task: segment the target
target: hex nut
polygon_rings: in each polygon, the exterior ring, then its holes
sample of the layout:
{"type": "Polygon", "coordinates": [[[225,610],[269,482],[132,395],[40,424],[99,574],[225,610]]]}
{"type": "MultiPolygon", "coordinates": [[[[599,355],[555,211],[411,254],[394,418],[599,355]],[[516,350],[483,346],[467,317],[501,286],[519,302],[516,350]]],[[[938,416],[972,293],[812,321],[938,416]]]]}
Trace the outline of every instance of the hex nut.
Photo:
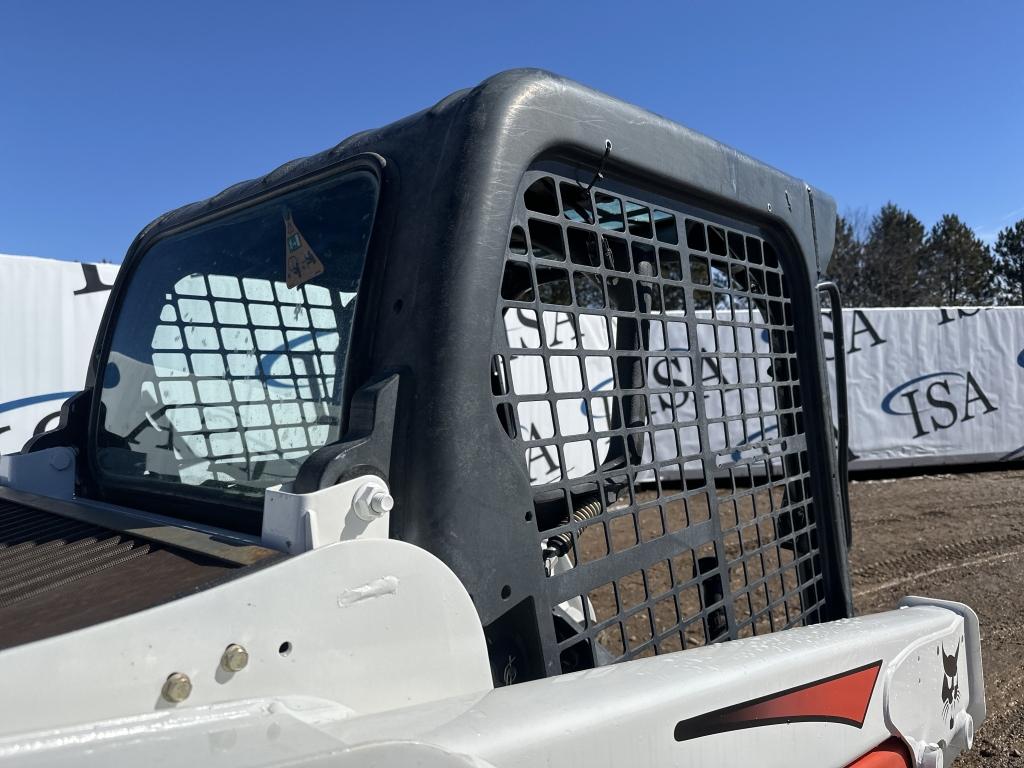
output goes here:
{"type": "Polygon", "coordinates": [[[221,663],[222,667],[227,671],[232,672],[238,672],[244,669],[247,665],[249,661],[249,655],[246,649],[239,644],[231,643],[225,650],[222,656],[221,663]]]}
{"type": "Polygon", "coordinates": [[[168,676],[162,688],[162,695],[165,700],[171,703],[180,703],[186,700],[192,692],[192,684],[190,679],[185,673],[175,672],[168,676]]]}

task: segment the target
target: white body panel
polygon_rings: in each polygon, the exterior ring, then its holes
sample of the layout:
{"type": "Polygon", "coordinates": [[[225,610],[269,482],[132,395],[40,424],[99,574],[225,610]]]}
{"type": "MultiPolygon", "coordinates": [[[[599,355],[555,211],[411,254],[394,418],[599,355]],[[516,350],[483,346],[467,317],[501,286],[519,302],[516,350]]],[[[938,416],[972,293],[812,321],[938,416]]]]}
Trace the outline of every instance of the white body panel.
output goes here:
{"type": "Polygon", "coordinates": [[[66,447],[56,447],[35,452],[5,456],[0,455],[0,486],[7,486],[27,492],[60,499],[70,499],[74,497],[76,461],[74,451],[66,447]]]}
{"type": "MultiPolygon", "coordinates": [[[[299,609],[287,617],[265,616],[274,626],[254,630],[271,645],[257,643],[253,664],[230,681],[217,683],[212,672],[218,648],[237,637],[208,625],[188,649],[177,641],[136,657],[148,673],[136,674],[122,649],[100,653],[86,630],[57,640],[91,648],[97,664],[116,657],[126,681],[112,692],[109,678],[90,678],[92,702],[77,697],[73,706],[60,706],[61,695],[74,690],[86,664],[80,656],[56,675],[64,680],[52,686],[23,673],[17,686],[36,686],[17,706],[31,708],[29,699],[54,705],[64,719],[90,712],[102,721],[103,711],[136,709],[138,716],[70,728],[43,730],[0,738],[0,755],[24,766],[136,766],[140,765],[247,766],[316,765],[408,768],[413,765],[521,768],[540,766],[748,766],[844,766],[894,734],[904,738],[918,754],[935,738],[945,741],[947,765],[959,749],[957,735],[949,730],[940,692],[945,681],[935,648],[963,643],[957,672],[961,695],[951,714],[960,724],[970,712],[978,723],[985,715],[976,619],[962,606],[920,605],[878,615],[810,627],[491,690],[482,643],[453,622],[448,610],[468,607],[465,594],[445,596],[450,608],[438,612],[436,597],[417,611],[412,604],[435,592],[436,579],[419,590],[409,587],[410,603],[383,596],[362,600],[368,624],[333,621],[337,648],[298,633],[299,609]],[[784,722],[677,741],[673,732],[679,721],[793,688],[880,661],[861,728],[838,722],[784,722]],[[192,666],[200,680],[189,704],[162,711],[152,703],[168,658],[184,658],[191,651],[206,664],[192,666]],[[297,660],[301,643],[322,654],[318,676],[307,668],[280,666],[274,644],[291,619],[297,660]],[[436,641],[446,635],[454,641],[446,656],[436,641]],[[235,696],[251,699],[209,706],[235,696]],[[439,655],[432,658],[422,650],[424,643],[439,655]]],[[[296,563],[330,554],[338,561],[363,560],[361,549],[372,557],[407,555],[416,568],[425,562],[409,547],[384,551],[385,542],[364,541],[335,545],[294,559],[296,563]]],[[[58,647],[26,646],[24,654],[0,653],[0,671],[7,677],[19,667],[37,669],[58,647]]],[[[5,701],[2,716],[19,720],[7,733],[24,729],[27,721],[57,724],[54,707],[32,718],[5,701]]],[[[358,567],[348,574],[334,561],[331,581],[346,585],[372,575],[358,567]]],[[[316,609],[339,616],[336,591],[316,609]]],[[[148,643],[140,638],[131,643],[139,651],[148,643]]]]}
{"type": "Polygon", "coordinates": [[[489,688],[491,679],[482,630],[476,611],[459,580],[439,560],[422,550],[402,542],[374,539],[337,543],[284,560],[208,590],[130,616],[0,652],[0,676],[5,682],[0,710],[0,736],[138,715],[176,707],[182,709],[243,699],[294,696],[317,697],[361,713],[378,712],[489,688]],[[184,704],[172,705],[160,697],[164,680],[175,671],[189,676],[194,689],[184,704]],[[234,642],[244,647],[250,656],[247,668],[233,674],[219,666],[224,649],[234,642]]]}
{"type": "Polygon", "coordinates": [[[336,541],[375,538],[388,539],[390,516],[386,513],[366,519],[357,514],[354,502],[359,495],[373,490],[388,495],[388,486],[382,479],[368,474],[307,494],[292,493],[290,485],[272,487],[265,492],[262,522],[261,542],[264,546],[294,554],[321,547],[336,541]]]}

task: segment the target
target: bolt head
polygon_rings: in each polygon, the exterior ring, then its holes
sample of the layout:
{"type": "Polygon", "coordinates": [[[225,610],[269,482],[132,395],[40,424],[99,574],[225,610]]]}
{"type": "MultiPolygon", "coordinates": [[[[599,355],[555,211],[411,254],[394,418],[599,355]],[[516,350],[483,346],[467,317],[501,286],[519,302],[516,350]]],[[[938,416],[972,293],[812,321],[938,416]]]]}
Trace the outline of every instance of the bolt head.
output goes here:
{"type": "Polygon", "coordinates": [[[60,450],[53,453],[50,457],[49,461],[51,468],[57,471],[63,471],[70,467],[72,461],[70,453],[68,450],[60,450]]]}
{"type": "Polygon", "coordinates": [[[186,700],[192,692],[192,684],[190,679],[186,674],[177,672],[169,675],[164,684],[162,690],[162,695],[165,700],[171,703],[180,703],[186,700]]]}
{"type": "Polygon", "coordinates": [[[231,643],[225,650],[222,657],[221,663],[224,669],[230,672],[238,672],[245,668],[249,661],[249,654],[245,648],[237,644],[231,643]]]}

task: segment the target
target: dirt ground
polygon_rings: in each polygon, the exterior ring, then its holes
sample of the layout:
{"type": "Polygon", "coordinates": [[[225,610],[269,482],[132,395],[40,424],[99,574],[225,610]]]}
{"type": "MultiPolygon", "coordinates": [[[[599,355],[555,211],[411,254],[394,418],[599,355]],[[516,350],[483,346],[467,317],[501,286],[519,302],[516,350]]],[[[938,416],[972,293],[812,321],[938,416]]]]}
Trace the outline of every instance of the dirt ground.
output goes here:
{"type": "Polygon", "coordinates": [[[956,768],[1024,766],[1024,540],[1024,471],[993,472],[971,474],[937,475],[850,483],[850,494],[854,528],[851,568],[855,605],[859,614],[889,609],[905,594],[919,594],[964,602],[973,607],[980,617],[988,709],[986,722],[977,732],[974,749],[955,763],[956,768]]]}

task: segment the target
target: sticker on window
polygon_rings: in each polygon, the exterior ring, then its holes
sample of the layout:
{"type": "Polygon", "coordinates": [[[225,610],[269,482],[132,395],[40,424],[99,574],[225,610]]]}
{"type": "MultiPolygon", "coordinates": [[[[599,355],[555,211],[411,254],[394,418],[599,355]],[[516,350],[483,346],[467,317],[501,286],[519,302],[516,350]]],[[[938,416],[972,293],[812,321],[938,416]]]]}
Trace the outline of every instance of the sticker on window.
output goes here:
{"type": "Polygon", "coordinates": [[[291,211],[286,209],[284,216],[286,231],[286,284],[288,288],[295,288],[322,274],[324,270],[323,264],[316,255],[294,223],[291,211]]]}

